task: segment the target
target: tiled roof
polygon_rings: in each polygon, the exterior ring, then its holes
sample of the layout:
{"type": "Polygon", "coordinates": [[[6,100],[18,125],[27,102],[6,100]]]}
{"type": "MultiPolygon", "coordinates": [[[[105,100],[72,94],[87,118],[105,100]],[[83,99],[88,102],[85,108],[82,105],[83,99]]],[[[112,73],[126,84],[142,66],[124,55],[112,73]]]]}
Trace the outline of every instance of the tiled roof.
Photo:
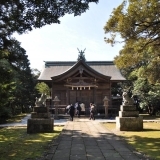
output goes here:
{"type": "MultiPolygon", "coordinates": [[[[39,78],[37,79],[40,80],[51,80],[51,77],[57,76],[67,71],[72,68],[72,66],[76,64],[78,62],[74,61],[46,61],[45,64],[45,66],[41,73],[39,78]]],[[[119,69],[114,65],[113,61],[87,61],[86,64],[96,71],[106,76],[110,76],[111,78],[111,80],[126,80],[121,74],[119,69]]]]}

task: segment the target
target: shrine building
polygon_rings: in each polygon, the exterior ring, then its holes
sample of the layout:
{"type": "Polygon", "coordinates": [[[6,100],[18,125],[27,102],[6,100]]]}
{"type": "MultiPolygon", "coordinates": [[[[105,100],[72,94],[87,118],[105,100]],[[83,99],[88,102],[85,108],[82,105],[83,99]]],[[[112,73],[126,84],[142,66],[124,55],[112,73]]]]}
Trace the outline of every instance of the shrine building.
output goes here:
{"type": "Polygon", "coordinates": [[[59,104],[59,108],[65,109],[67,105],[71,104],[75,104],[77,102],[84,103],[86,108],[85,114],[88,115],[89,113],[89,104],[93,102],[96,106],[97,113],[104,113],[104,104],[103,100],[106,95],[109,100],[109,109],[114,109],[118,107],[113,102],[115,98],[111,93],[112,88],[116,83],[126,81],[126,79],[121,75],[120,71],[112,61],[86,61],[84,57],[82,51],[78,60],[76,61],[45,61],[45,65],[38,79],[39,82],[44,82],[50,87],[51,91],[51,98],[48,104],[50,107],[54,107],[54,99],[56,95],[60,101],[59,104]]]}

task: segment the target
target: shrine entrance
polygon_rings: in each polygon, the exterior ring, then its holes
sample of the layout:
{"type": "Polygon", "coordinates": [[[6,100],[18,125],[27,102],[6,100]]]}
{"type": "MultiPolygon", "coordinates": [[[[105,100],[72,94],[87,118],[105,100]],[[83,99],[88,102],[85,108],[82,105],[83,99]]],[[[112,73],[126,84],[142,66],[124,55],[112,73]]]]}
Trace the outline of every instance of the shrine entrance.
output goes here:
{"type": "Polygon", "coordinates": [[[65,72],[59,75],[52,77],[52,98],[53,100],[56,95],[60,100],[59,108],[60,107],[65,109],[67,105],[72,104],[74,105],[76,102],[83,103],[84,103],[85,107],[85,113],[84,111],[85,116],[90,114],[89,108],[90,110],[90,103],[94,103],[96,105],[95,109],[97,113],[101,113],[101,111],[104,111],[103,100],[104,96],[111,97],[111,91],[110,78],[112,77],[104,75],[91,68],[85,61],[81,60],[74,65],[74,66],[70,68],[65,72]]]}
{"type": "Polygon", "coordinates": [[[94,100],[94,90],[92,89],[89,90],[70,90],[69,95],[69,99],[70,103],[75,104],[77,102],[84,103],[85,105],[85,114],[88,115],[89,115],[89,109],[91,101],[93,104],[94,100]]]}

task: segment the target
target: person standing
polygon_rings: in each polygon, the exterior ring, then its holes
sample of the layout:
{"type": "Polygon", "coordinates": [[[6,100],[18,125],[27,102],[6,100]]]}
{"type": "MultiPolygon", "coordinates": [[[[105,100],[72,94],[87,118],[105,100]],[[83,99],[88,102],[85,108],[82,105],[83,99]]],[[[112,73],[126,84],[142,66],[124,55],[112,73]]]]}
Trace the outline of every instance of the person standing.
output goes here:
{"type": "Polygon", "coordinates": [[[80,118],[81,112],[81,108],[79,103],[78,102],[77,110],[77,114],[78,118],[80,118]]]}
{"type": "Polygon", "coordinates": [[[82,112],[85,116],[85,104],[83,102],[80,104],[81,110],[81,114],[82,112]]]}
{"type": "Polygon", "coordinates": [[[94,117],[95,112],[95,108],[93,104],[94,103],[90,103],[90,116],[89,120],[92,120],[90,119],[95,120],[95,115],[94,117]]]}
{"type": "Polygon", "coordinates": [[[75,113],[75,109],[73,105],[71,104],[69,109],[68,112],[70,114],[70,118],[72,122],[73,121],[74,113],[75,113]]]}

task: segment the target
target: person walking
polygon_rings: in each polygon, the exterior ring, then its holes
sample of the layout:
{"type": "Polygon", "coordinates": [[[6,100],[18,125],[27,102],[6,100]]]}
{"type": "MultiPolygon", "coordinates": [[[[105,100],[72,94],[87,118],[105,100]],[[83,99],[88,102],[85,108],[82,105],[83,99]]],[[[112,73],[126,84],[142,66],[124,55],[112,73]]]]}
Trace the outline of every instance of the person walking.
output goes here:
{"type": "Polygon", "coordinates": [[[72,122],[73,121],[74,113],[75,113],[75,109],[73,105],[71,104],[69,109],[68,112],[70,114],[70,118],[72,122]]]}
{"type": "Polygon", "coordinates": [[[74,105],[75,111],[75,115],[77,115],[77,111],[78,103],[77,101],[74,105]]]}
{"type": "Polygon", "coordinates": [[[90,116],[89,120],[92,120],[90,119],[95,120],[95,115],[94,117],[95,112],[95,108],[93,104],[94,103],[90,103],[90,116]]]}
{"type": "Polygon", "coordinates": [[[68,113],[70,106],[71,105],[67,105],[66,110],[66,115],[68,113]]]}

